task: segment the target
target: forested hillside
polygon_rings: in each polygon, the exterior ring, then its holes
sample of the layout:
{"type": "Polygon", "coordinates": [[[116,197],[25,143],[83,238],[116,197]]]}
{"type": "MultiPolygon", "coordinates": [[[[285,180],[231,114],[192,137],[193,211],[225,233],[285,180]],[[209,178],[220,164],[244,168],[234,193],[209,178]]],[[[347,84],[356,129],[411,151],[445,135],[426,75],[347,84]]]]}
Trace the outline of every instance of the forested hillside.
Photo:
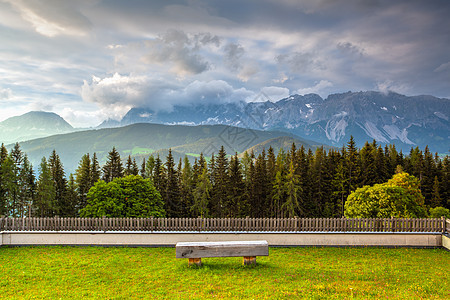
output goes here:
{"type": "MultiPolygon", "coordinates": [[[[286,136],[296,139],[296,142],[314,150],[321,144],[299,138],[286,132],[256,130],[223,125],[184,126],[180,125],[140,124],[134,124],[125,127],[94,130],[88,130],[63,134],[27,141],[20,143],[21,147],[28,155],[29,160],[35,165],[39,164],[42,157],[47,156],[52,150],[56,150],[69,173],[74,172],[81,157],[84,153],[97,153],[98,160],[102,164],[106,162],[108,153],[114,145],[121,156],[137,156],[138,161],[154,152],[161,153],[166,157],[169,147],[177,157],[183,157],[187,154],[191,161],[202,152],[206,156],[210,156],[213,151],[217,153],[220,146],[224,145],[226,151],[232,153],[236,151],[239,153],[254,145],[277,137],[286,136]]],[[[8,149],[14,146],[10,145],[8,149]]]]}
{"type": "Polygon", "coordinates": [[[359,187],[386,182],[394,175],[398,166],[419,179],[421,192],[425,199],[427,209],[440,206],[450,208],[450,162],[448,156],[442,158],[426,149],[412,148],[407,155],[397,151],[394,145],[382,147],[375,142],[367,143],[359,150],[352,137],[341,150],[317,148],[315,152],[293,146],[289,149],[281,149],[276,156],[272,147],[257,154],[245,152],[240,159],[236,153],[227,154],[224,146],[208,161],[201,155],[191,164],[187,158],[175,161],[170,149],[165,157],[149,155],[139,166],[130,156],[123,165],[119,152],[114,148],[109,152],[105,165],[101,166],[95,153],[84,154],[81,158],[76,171],[67,178],[59,154],[53,150],[48,158],[43,157],[37,169],[32,167],[27,157],[18,144],[9,152],[2,144],[0,160],[0,215],[13,216],[77,216],[89,201],[96,201],[89,197],[89,190],[100,180],[107,182],[129,175],[139,175],[149,180],[162,197],[166,217],[293,217],[342,217],[347,196],[359,187]]]}

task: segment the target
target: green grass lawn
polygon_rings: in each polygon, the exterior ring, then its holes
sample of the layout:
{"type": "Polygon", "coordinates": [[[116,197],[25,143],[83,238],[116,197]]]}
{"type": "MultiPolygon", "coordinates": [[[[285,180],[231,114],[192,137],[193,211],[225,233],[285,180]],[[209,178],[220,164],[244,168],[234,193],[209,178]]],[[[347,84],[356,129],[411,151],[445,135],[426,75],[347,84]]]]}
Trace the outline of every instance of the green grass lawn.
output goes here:
{"type": "Polygon", "coordinates": [[[257,257],[258,266],[242,267],[242,258],[202,258],[203,267],[187,267],[187,259],[175,259],[175,248],[112,248],[90,247],[23,247],[17,248],[1,247],[0,252],[0,298],[64,298],[126,299],[133,298],[167,298],[171,299],[204,298],[246,298],[255,299],[303,298],[318,299],[329,298],[342,299],[391,298],[414,299],[450,299],[449,272],[450,252],[440,249],[427,249],[339,248],[270,248],[270,257],[257,257]]]}

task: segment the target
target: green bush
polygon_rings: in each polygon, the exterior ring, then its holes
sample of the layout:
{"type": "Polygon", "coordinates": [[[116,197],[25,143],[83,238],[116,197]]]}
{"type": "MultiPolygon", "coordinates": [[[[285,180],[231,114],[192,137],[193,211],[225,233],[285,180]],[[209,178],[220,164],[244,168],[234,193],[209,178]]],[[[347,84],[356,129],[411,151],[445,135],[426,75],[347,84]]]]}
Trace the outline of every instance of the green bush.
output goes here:
{"type": "Polygon", "coordinates": [[[435,208],[430,208],[430,217],[433,218],[438,218],[443,217],[450,218],[450,210],[443,207],[437,207],[435,208]]]}
{"type": "Polygon", "coordinates": [[[152,216],[157,217],[165,217],[164,203],[161,196],[149,179],[144,179],[140,176],[129,175],[125,177],[115,179],[107,184],[105,181],[98,181],[89,191],[87,195],[87,206],[81,210],[80,215],[84,217],[148,217],[152,216]]]}
{"type": "Polygon", "coordinates": [[[403,218],[417,218],[426,216],[426,210],[424,204],[424,198],[420,191],[418,179],[407,173],[403,172],[395,175],[388,182],[381,184],[376,184],[373,186],[365,186],[356,190],[356,191],[349,195],[345,204],[345,216],[351,218],[386,218],[390,217],[403,218]]]}

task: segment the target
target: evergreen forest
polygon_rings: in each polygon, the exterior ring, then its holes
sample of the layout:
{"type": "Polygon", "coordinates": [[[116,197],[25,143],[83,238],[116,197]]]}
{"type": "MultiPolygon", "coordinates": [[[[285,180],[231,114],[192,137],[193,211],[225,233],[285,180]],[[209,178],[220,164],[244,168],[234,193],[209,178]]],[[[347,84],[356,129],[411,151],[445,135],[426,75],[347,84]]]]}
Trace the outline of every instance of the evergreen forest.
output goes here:
{"type": "Polygon", "coordinates": [[[170,150],[167,157],[151,156],[137,163],[131,156],[123,159],[114,147],[110,151],[106,162],[103,166],[99,164],[96,153],[83,155],[75,172],[67,176],[58,154],[54,151],[47,157],[43,157],[37,169],[31,165],[26,155],[17,143],[9,152],[3,144],[0,150],[0,215],[16,217],[80,217],[88,204],[96,201],[90,192],[97,183],[106,184],[131,175],[141,177],[155,189],[162,207],[157,216],[177,217],[343,217],[346,198],[358,188],[369,185],[381,184],[392,178],[399,166],[406,172],[416,177],[427,208],[443,207],[450,208],[450,165],[449,156],[441,157],[430,152],[428,147],[422,150],[413,147],[407,155],[397,151],[394,145],[380,146],[374,141],[358,149],[352,136],[341,149],[326,150],[320,147],[315,151],[298,148],[293,143],[290,149],[282,149],[276,154],[271,147],[255,157],[254,153],[227,154],[223,146],[218,153],[209,157],[199,156],[192,164],[187,157],[175,162],[170,150]]]}

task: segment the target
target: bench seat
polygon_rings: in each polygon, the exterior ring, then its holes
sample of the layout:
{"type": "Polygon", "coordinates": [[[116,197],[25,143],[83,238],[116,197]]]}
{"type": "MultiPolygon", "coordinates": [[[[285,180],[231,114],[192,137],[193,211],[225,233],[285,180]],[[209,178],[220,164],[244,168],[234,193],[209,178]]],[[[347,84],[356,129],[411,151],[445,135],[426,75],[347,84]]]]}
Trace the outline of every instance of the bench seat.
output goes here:
{"type": "Polygon", "coordinates": [[[176,258],[189,258],[189,265],[194,264],[201,265],[201,258],[210,257],[244,257],[244,264],[256,264],[256,256],[268,256],[269,254],[267,241],[226,241],[222,242],[180,242],[176,244],[176,258]]]}

